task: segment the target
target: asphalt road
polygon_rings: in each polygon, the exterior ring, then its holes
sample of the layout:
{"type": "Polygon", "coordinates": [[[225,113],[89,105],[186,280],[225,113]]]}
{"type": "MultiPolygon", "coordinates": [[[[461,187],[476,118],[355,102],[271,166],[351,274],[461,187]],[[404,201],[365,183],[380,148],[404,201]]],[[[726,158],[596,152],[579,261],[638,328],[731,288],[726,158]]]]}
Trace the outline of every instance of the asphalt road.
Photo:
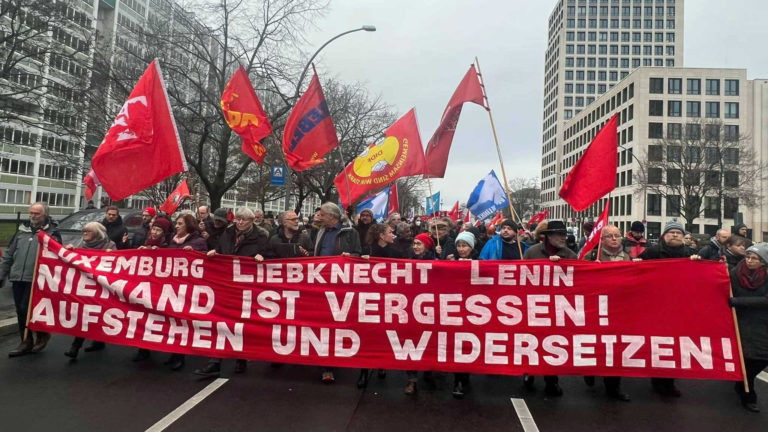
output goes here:
{"type": "Polygon", "coordinates": [[[0,338],[0,415],[3,430],[44,431],[144,431],[166,418],[165,431],[521,431],[524,427],[512,402],[512,398],[524,400],[533,420],[526,423],[530,432],[533,423],[542,431],[768,431],[768,383],[759,381],[757,392],[766,396],[760,402],[763,414],[750,413],[741,408],[731,382],[679,381],[683,396],[679,399],[664,399],[653,394],[647,379],[625,379],[622,387],[634,398],[628,403],[616,402],[605,398],[600,382],[593,388],[587,388],[580,377],[560,378],[566,395],[553,401],[544,397],[540,379],[537,393],[524,391],[520,377],[472,376],[471,392],[464,401],[451,398],[452,374],[436,374],[436,389],[429,389],[420,381],[417,396],[409,398],[402,393],[406,379],[404,372],[390,371],[384,380],[374,377],[366,391],[355,388],[357,370],[339,370],[335,385],[325,385],[319,382],[320,368],[288,365],[275,369],[266,363],[251,362],[245,375],[232,375],[233,361],[225,361],[222,381],[199,380],[190,372],[205,361],[199,358],[189,358],[184,372],[172,372],[161,366],[166,354],[155,354],[151,362],[136,364],[131,362],[133,348],[110,346],[98,353],[81,353],[77,362],[70,362],[63,354],[71,341],[71,337],[56,335],[43,353],[12,359],[5,356],[19,341],[14,335],[0,338]],[[196,395],[213,385],[219,386],[204,399],[179,416],[168,419],[169,414],[182,407],[192,405],[196,395]]]}

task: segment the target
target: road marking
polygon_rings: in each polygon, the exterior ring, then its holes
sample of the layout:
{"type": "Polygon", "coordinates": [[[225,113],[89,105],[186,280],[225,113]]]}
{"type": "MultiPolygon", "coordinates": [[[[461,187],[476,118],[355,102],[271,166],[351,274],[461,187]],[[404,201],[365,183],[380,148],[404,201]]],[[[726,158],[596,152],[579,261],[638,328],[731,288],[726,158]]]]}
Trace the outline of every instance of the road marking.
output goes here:
{"type": "Polygon", "coordinates": [[[167,415],[145,431],[148,432],[160,432],[164,430],[173,423],[215,391],[229,380],[226,378],[218,378],[195,395],[167,415]]]}
{"type": "Polygon", "coordinates": [[[18,321],[16,318],[7,318],[9,319],[0,320],[0,328],[8,326],[15,325],[19,322],[18,321]]]}
{"type": "Polygon", "coordinates": [[[757,378],[767,383],[768,383],[768,372],[762,372],[757,375],[757,378]]]}
{"type": "Polygon", "coordinates": [[[538,432],[539,430],[524,400],[520,398],[511,398],[511,401],[523,428],[524,432],[538,432]]]}

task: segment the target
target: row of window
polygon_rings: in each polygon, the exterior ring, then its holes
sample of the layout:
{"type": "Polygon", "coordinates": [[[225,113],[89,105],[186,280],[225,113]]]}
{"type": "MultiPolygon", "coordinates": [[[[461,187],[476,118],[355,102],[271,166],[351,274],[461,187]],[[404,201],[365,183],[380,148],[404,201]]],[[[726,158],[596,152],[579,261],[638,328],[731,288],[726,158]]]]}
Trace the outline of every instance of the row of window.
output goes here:
{"type": "MultiPolygon", "coordinates": [[[[681,197],[677,195],[668,195],[665,197],[659,194],[648,194],[646,211],[649,216],[662,216],[662,201],[666,201],[666,216],[670,216],[675,217],[680,216],[682,201],[681,197]]],[[[704,208],[703,217],[715,219],[720,216],[720,200],[716,197],[704,197],[704,208]]],[[[728,219],[732,218],[738,210],[740,200],[736,197],[723,197],[724,210],[723,216],[728,219]]]]}
{"type": "MultiPolygon", "coordinates": [[[[30,161],[17,160],[12,158],[2,157],[0,160],[0,172],[4,173],[29,176],[32,176],[34,172],[34,162],[30,161]]],[[[40,164],[38,172],[39,177],[70,181],[74,179],[74,174],[72,168],[45,164],[40,164]]]]}
{"type": "Polygon", "coordinates": [[[567,44],[565,54],[590,55],[609,55],[630,55],[630,53],[637,56],[642,55],[655,55],[660,56],[665,54],[671,56],[675,54],[675,45],[654,45],[656,46],[648,45],[608,45],[604,44],[598,45],[591,44],[586,46],[581,44],[577,45],[567,44]]]}
{"type": "MultiPolygon", "coordinates": [[[[725,125],[713,124],[705,124],[703,138],[708,141],[721,140],[727,142],[734,142],[739,140],[739,125],[725,125]]],[[[667,123],[667,139],[690,140],[702,140],[702,125],[697,123],[686,124],[684,131],[682,123],[667,123]]],[[[648,123],[648,139],[660,139],[664,138],[663,127],[663,123],[655,122],[648,123]]]]}
{"type": "MultiPolygon", "coordinates": [[[[587,28],[594,29],[598,28],[607,29],[607,28],[616,29],[620,28],[625,29],[633,28],[634,29],[665,29],[665,19],[631,19],[610,19],[610,27],[608,19],[576,19],[570,18],[566,20],[566,28],[587,28]]],[[[668,19],[666,22],[666,29],[675,29],[675,19],[668,19]]]]}
{"type": "Polygon", "coordinates": [[[49,57],[49,65],[53,68],[73,76],[85,79],[87,72],[86,68],[81,65],[75,60],[59,54],[51,53],[49,57]]]}
{"type": "Polygon", "coordinates": [[[28,88],[31,89],[35,89],[43,85],[43,77],[39,74],[32,74],[24,72],[19,71],[17,68],[11,71],[8,77],[8,80],[28,88]]]}
{"type": "Polygon", "coordinates": [[[144,6],[144,2],[139,0],[121,0],[121,4],[127,6],[136,12],[143,17],[145,15],[146,7],[144,6]]]}
{"type": "Polygon", "coordinates": [[[648,43],[655,42],[660,43],[665,41],[670,43],[674,43],[676,39],[675,32],[585,32],[576,32],[570,31],[566,33],[566,41],[597,41],[606,42],[610,40],[612,42],[644,42],[648,43]]]}
{"type": "Polygon", "coordinates": [[[52,35],[53,39],[64,45],[68,46],[76,51],[81,52],[86,52],[88,49],[88,43],[84,40],[78,37],[72,35],[63,29],[58,27],[54,27],[52,31],[52,35]]]}
{"type": "Polygon", "coordinates": [[[36,201],[48,202],[49,206],[55,207],[53,206],[68,207],[73,206],[75,202],[74,195],[72,194],[61,193],[45,192],[37,192],[36,197],[36,201]]]}
{"type": "Polygon", "coordinates": [[[5,204],[31,204],[31,191],[19,190],[12,189],[0,188],[0,203],[5,204]]]}
{"type": "MultiPolygon", "coordinates": [[[[564,139],[567,140],[583,131],[590,125],[594,123],[599,119],[604,117],[608,113],[613,112],[616,108],[629,101],[634,97],[634,83],[630,83],[629,85],[618,91],[612,96],[606,99],[603,103],[596,107],[587,115],[567,128],[564,133],[564,139]]],[[[620,113],[619,120],[619,125],[633,118],[633,105],[628,108],[626,108],[620,113]]],[[[594,131],[599,130],[597,124],[594,131]]]]}
{"type": "Polygon", "coordinates": [[[728,165],[739,165],[739,149],[732,147],[723,148],[717,147],[707,147],[689,146],[685,147],[678,145],[648,145],[648,162],[663,162],[666,152],[666,160],[673,163],[696,164],[700,163],[704,161],[709,165],[718,165],[722,162],[728,165]]]}
{"type": "MultiPolygon", "coordinates": [[[[649,17],[653,16],[655,11],[655,17],[663,17],[665,14],[665,6],[646,6],[644,7],[636,5],[632,7],[628,6],[622,6],[621,9],[617,6],[603,6],[591,5],[587,8],[586,4],[577,6],[568,6],[566,12],[569,17],[576,16],[586,16],[589,10],[589,16],[598,16],[598,11],[600,16],[606,16],[610,13],[611,16],[619,16],[619,11],[621,11],[621,16],[626,17],[630,16],[631,10],[631,16],[636,17],[642,16],[649,17]]],[[[674,17],[676,13],[674,5],[666,7],[666,16],[670,17],[674,17]]]]}
{"type": "MultiPolygon", "coordinates": [[[[652,185],[659,185],[664,184],[670,186],[678,186],[683,185],[691,187],[695,187],[701,184],[701,173],[686,170],[684,174],[682,170],[670,168],[666,169],[666,180],[663,179],[664,169],[659,167],[649,167],[647,174],[648,175],[647,182],[652,185]]],[[[727,188],[739,188],[739,171],[725,171],[722,176],[719,171],[709,171],[704,173],[704,185],[710,188],[717,188],[722,185],[727,188]]]]}
{"type": "MultiPolygon", "coordinates": [[[[675,64],[674,59],[650,58],[636,58],[632,59],[628,58],[595,58],[591,57],[587,58],[579,57],[575,58],[571,57],[565,57],[565,67],[570,68],[619,68],[626,69],[630,68],[630,60],[633,68],[640,67],[642,62],[642,66],[648,67],[653,66],[658,67],[662,67],[666,64],[667,67],[674,67],[675,64]]],[[[601,80],[605,80],[604,72],[601,80]]]]}
{"type": "MultiPolygon", "coordinates": [[[[705,101],[705,118],[720,118],[720,109],[721,103],[718,101],[705,101]]],[[[723,104],[724,110],[723,114],[726,119],[739,119],[739,102],[726,102],[723,104]]],[[[690,118],[701,118],[701,101],[686,101],[686,116],[690,118]]],[[[667,115],[670,117],[682,117],[682,101],[676,100],[669,100],[667,103],[667,115]]],[[[658,100],[651,100],[649,103],[649,116],[664,116],[664,101],[658,100]]]]}
{"type": "Polygon", "coordinates": [[[79,127],[80,123],[80,116],[68,115],[55,110],[45,108],[44,113],[44,120],[45,122],[53,124],[67,128],[75,128],[79,127]]]}
{"type": "Polygon", "coordinates": [[[80,147],[77,143],[69,141],[65,139],[60,138],[56,138],[52,136],[43,136],[42,139],[41,146],[44,150],[71,155],[75,155],[78,154],[80,147]]]}
{"type": "MultiPolygon", "coordinates": [[[[739,79],[724,79],[724,89],[723,94],[726,96],[739,96],[739,79]]],[[[697,78],[686,78],[686,93],[689,95],[701,95],[701,79],[697,78]]],[[[649,92],[652,94],[664,94],[664,78],[655,78],[653,77],[649,79],[649,92]]],[[[720,95],[721,79],[705,79],[706,89],[706,95],[720,95]]],[[[668,94],[682,94],[682,78],[668,78],[668,94]]]]}

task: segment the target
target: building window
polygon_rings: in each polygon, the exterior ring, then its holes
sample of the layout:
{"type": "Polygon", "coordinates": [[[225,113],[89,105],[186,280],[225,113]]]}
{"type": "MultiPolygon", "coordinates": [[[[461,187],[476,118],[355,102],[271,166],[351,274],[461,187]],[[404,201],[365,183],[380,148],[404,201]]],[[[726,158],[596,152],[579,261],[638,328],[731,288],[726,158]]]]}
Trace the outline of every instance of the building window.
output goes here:
{"type": "Polygon", "coordinates": [[[700,117],[700,102],[696,101],[687,101],[686,104],[686,109],[687,117],[696,118],[700,117]]]}
{"type": "Polygon", "coordinates": [[[720,106],[720,102],[706,102],[705,104],[706,114],[706,118],[719,118],[720,116],[719,110],[720,106]]]}
{"type": "Polygon", "coordinates": [[[681,94],[682,80],[681,78],[669,78],[668,81],[668,93],[671,94],[681,94]]]}
{"type": "Polygon", "coordinates": [[[735,102],[725,102],[725,107],[724,105],[725,112],[724,114],[725,118],[731,119],[735,119],[739,118],[739,103],[735,102]]]}
{"type": "Polygon", "coordinates": [[[653,216],[661,216],[661,196],[657,194],[647,194],[647,214],[653,216]]]}
{"type": "Polygon", "coordinates": [[[700,79],[687,79],[687,94],[692,95],[699,95],[700,93],[700,79]]]}
{"type": "Polygon", "coordinates": [[[707,79],[706,82],[706,94],[709,95],[719,95],[720,93],[720,80],[718,79],[707,79]]]}
{"type": "Polygon", "coordinates": [[[681,197],[678,195],[668,195],[666,198],[666,216],[676,217],[680,215],[681,197]]]}
{"type": "Polygon", "coordinates": [[[724,160],[726,164],[731,164],[735,165],[739,164],[739,148],[727,148],[723,150],[723,154],[724,160]]]}
{"type": "Polygon", "coordinates": [[[724,182],[725,186],[731,188],[735,188],[739,187],[739,172],[737,171],[726,171],[724,177],[724,182]]]}
{"type": "Polygon", "coordinates": [[[667,147],[667,158],[668,162],[676,163],[681,161],[682,150],[681,152],[682,147],[678,145],[671,145],[667,147]]]}
{"type": "Polygon", "coordinates": [[[739,199],[736,197],[724,197],[724,218],[729,219],[734,219],[736,214],[739,210],[739,199]]]}
{"type": "Polygon", "coordinates": [[[720,215],[720,202],[718,198],[714,197],[705,197],[705,201],[704,216],[707,218],[718,218],[720,215]]]}
{"type": "Polygon", "coordinates": [[[672,100],[668,101],[668,116],[671,117],[681,117],[682,113],[682,102],[680,101],[679,101],[672,100]]]}
{"type": "Polygon", "coordinates": [[[682,137],[682,127],[680,123],[669,123],[667,126],[668,131],[667,135],[669,139],[681,139],[682,137]]]}
{"type": "Polygon", "coordinates": [[[663,92],[663,78],[650,78],[649,87],[650,87],[649,92],[652,94],[662,94],[663,92]]]}
{"type": "Polygon", "coordinates": [[[738,141],[739,139],[739,126],[737,125],[725,125],[724,128],[724,137],[726,141],[738,141]]]}
{"type": "Polygon", "coordinates": [[[648,161],[653,162],[661,162],[663,159],[663,147],[660,145],[648,145],[648,161]]]}
{"type": "Polygon", "coordinates": [[[648,126],[648,138],[655,139],[659,138],[663,138],[663,124],[661,123],[649,123],[648,126]]]}
{"type": "Polygon", "coordinates": [[[681,183],[681,170],[679,169],[667,169],[667,179],[666,184],[672,186],[679,186],[681,183]]]}
{"type": "MultiPolygon", "coordinates": [[[[688,140],[701,140],[701,124],[686,124],[686,136],[688,140]]],[[[688,147],[688,151],[692,149],[692,147],[688,147]]]]}
{"type": "Polygon", "coordinates": [[[652,100],[650,101],[649,102],[649,115],[652,116],[663,116],[663,101],[659,100],[652,100]]]}
{"type": "Polygon", "coordinates": [[[662,168],[650,167],[648,169],[648,184],[662,184],[662,172],[663,174],[662,168]]]}
{"type": "Polygon", "coordinates": [[[739,94],[739,81],[737,80],[725,80],[725,88],[724,92],[725,96],[738,96],[739,94]]]}

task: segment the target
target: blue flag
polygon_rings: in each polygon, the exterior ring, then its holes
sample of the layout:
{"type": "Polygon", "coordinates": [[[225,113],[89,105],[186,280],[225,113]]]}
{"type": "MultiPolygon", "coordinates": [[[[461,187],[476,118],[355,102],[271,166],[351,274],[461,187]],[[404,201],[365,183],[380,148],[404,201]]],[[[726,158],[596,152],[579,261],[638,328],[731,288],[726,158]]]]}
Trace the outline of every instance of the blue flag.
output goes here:
{"type": "Polygon", "coordinates": [[[433,196],[426,198],[426,215],[432,215],[440,211],[440,192],[436,192],[433,196]]]}
{"type": "Polygon", "coordinates": [[[509,205],[505,190],[492,169],[492,171],[482,179],[480,181],[472,192],[467,202],[467,207],[479,220],[483,220],[491,216],[504,207],[509,205]]]}
{"type": "Polygon", "coordinates": [[[374,220],[380,223],[388,216],[389,198],[390,189],[389,187],[377,194],[365,199],[356,206],[358,214],[364,209],[368,209],[372,211],[374,220]]]}

